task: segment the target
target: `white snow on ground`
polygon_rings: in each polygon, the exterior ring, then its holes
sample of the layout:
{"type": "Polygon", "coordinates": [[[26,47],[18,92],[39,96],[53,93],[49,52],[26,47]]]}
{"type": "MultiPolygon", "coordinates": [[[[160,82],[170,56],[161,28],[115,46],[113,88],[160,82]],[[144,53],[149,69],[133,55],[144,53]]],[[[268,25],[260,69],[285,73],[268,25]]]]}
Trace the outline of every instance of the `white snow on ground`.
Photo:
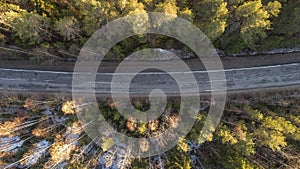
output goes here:
{"type": "Polygon", "coordinates": [[[42,141],[41,141],[33,145],[34,149],[32,151],[33,154],[29,156],[27,156],[27,157],[23,162],[22,160],[22,164],[18,167],[25,168],[29,167],[37,163],[40,158],[46,153],[47,147],[49,147],[50,143],[48,141],[44,140],[42,141]]]}
{"type": "MultiPolygon", "coordinates": [[[[180,58],[183,59],[191,58],[195,58],[197,57],[194,53],[190,53],[180,50],[174,49],[170,49],[166,50],[166,49],[157,48],[153,50],[155,50],[160,52],[160,55],[158,56],[152,56],[152,58],[141,58],[143,57],[135,58],[131,58],[128,60],[141,60],[156,61],[160,61],[176,59],[174,57],[170,56],[170,53],[174,54],[180,58]]],[[[300,52],[300,48],[281,48],[279,49],[275,49],[267,51],[260,51],[262,52],[253,51],[243,52],[230,54],[230,55],[235,57],[242,56],[253,56],[261,54],[285,54],[289,53],[300,52]]],[[[225,56],[225,52],[218,49],[216,49],[218,55],[222,57],[225,56]]]]}
{"type": "Polygon", "coordinates": [[[118,157],[118,155],[117,154],[113,154],[109,152],[105,152],[107,153],[104,153],[100,159],[100,165],[102,169],[118,169],[122,167],[125,167],[130,164],[130,161],[127,160],[123,158],[118,157]]]}
{"type": "Polygon", "coordinates": [[[64,162],[59,164],[54,168],[61,169],[62,169],[66,167],[67,166],[67,162],[64,162]]]}
{"type": "Polygon", "coordinates": [[[66,141],[66,143],[74,145],[77,145],[78,144],[78,140],[79,136],[83,129],[79,126],[77,124],[76,126],[74,122],[72,125],[73,126],[69,126],[63,136],[65,137],[66,141]]]}
{"type": "Polygon", "coordinates": [[[189,141],[187,142],[189,146],[189,152],[193,166],[197,166],[194,168],[198,169],[199,168],[203,168],[203,166],[201,167],[202,164],[199,161],[197,157],[197,149],[199,149],[201,145],[202,144],[195,143],[197,142],[189,141]]]}
{"type": "MultiPolygon", "coordinates": [[[[289,53],[300,52],[300,48],[281,48],[279,49],[275,49],[267,51],[263,51],[259,52],[256,51],[244,52],[232,54],[229,55],[236,57],[241,56],[248,56],[248,55],[252,56],[262,54],[268,55],[275,54],[285,54],[289,53]]],[[[218,51],[218,52],[221,57],[223,55],[219,53],[221,51],[218,51]]]]}
{"type": "Polygon", "coordinates": [[[63,140],[61,140],[60,144],[59,142],[55,142],[53,147],[56,149],[50,151],[53,153],[52,155],[51,152],[51,159],[56,168],[63,168],[63,167],[66,163],[67,160],[70,159],[72,151],[76,149],[76,147],[78,144],[79,137],[83,130],[79,123],[75,122],[70,126],[66,128],[68,129],[66,131],[62,136],[63,140]],[[54,157],[53,155],[54,154],[55,154],[54,157]]]}
{"type": "Polygon", "coordinates": [[[57,123],[61,123],[65,122],[68,118],[64,117],[61,117],[55,116],[55,122],[57,123]]]}
{"type": "Polygon", "coordinates": [[[48,115],[53,115],[53,113],[48,109],[44,110],[46,111],[41,112],[41,114],[48,115]]]}
{"type": "Polygon", "coordinates": [[[12,137],[8,137],[0,138],[0,152],[7,152],[5,153],[13,152],[17,152],[19,147],[20,148],[23,145],[25,140],[21,140],[19,136],[16,136],[12,137]]]}
{"type": "Polygon", "coordinates": [[[287,53],[300,52],[300,48],[284,48],[280,49],[276,49],[268,51],[261,52],[264,54],[282,54],[287,53]]]}
{"type": "Polygon", "coordinates": [[[106,152],[101,156],[99,163],[102,169],[113,169],[124,168],[128,168],[131,164],[131,158],[125,157],[128,152],[128,151],[125,144],[119,142],[117,138],[115,141],[114,139],[114,146],[112,147],[106,152]]]}
{"type": "Polygon", "coordinates": [[[132,55],[129,57],[125,59],[127,60],[131,60],[148,61],[158,61],[169,60],[173,59],[172,54],[171,56],[172,52],[171,50],[167,50],[159,48],[155,48],[154,51],[158,51],[159,53],[159,55],[148,55],[144,56],[140,55],[132,55]]]}
{"type": "Polygon", "coordinates": [[[112,168],[113,169],[118,169],[118,163],[119,159],[116,159],[113,154],[111,154],[107,152],[106,153],[105,152],[101,158],[100,157],[100,162],[101,168],[106,169],[112,168]]]}

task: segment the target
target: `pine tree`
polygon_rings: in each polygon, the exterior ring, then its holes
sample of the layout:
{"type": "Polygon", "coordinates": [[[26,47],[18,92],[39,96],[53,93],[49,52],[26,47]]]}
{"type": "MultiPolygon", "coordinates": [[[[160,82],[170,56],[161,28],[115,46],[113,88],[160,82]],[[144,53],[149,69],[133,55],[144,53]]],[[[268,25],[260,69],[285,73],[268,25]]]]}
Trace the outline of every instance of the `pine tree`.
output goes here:
{"type": "Polygon", "coordinates": [[[271,3],[271,2],[266,5],[262,4],[262,0],[247,1],[241,0],[237,0],[235,1],[228,1],[228,9],[231,14],[228,20],[228,26],[225,31],[224,35],[222,37],[219,42],[220,47],[232,53],[240,52],[244,49],[249,49],[256,50],[257,42],[267,37],[266,31],[271,29],[271,18],[277,16],[279,11],[281,7],[280,3],[276,1],[271,3]]]}
{"type": "Polygon", "coordinates": [[[204,0],[200,1],[192,1],[192,6],[193,12],[195,16],[195,22],[199,27],[208,37],[211,41],[215,41],[218,37],[222,35],[227,25],[227,19],[229,15],[229,13],[227,7],[226,8],[227,4],[224,0],[216,0],[212,1],[210,0],[204,0]]]}

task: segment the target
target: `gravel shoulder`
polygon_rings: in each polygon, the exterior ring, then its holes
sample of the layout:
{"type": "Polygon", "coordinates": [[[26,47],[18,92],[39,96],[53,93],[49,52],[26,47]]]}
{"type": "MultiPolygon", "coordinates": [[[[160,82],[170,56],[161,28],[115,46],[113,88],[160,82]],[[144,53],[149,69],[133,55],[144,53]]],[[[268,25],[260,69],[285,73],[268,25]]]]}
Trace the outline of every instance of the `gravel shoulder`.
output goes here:
{"type": "MultiPolygon", "coordinates": [[[[300,53],[289,53],[287,54],[283,54],[261,55],[254,56],[232,57],[223,57],[221,58],[223,65],[225,69],[234,68],[241,68],[261,66],[278,65],[283,64],[296,63],[300,63],[300,53]]],[[[29,60],[0,60],[0,68],[7,68],[37,70],[42,70],[63,71],[72,72],[74,68],[75,62],[54,62],[50,64],[48,62],[47,64],[43,63],[39,64],[29,60]]],[[[98,69],[102,72],[113,72],[120,62],[114,61],[103,61],[98,69]]],[[[197,59],[185,59],[186,64],[189,65],[192,70],[204,70],[203,64],[197,59]]],[[[177,66],[173,62],[172,64],[172,60],[160,61],[159,60],[158,64],[173,66],[177,66]]],[[[139,65],[146,65],[148,61],[133,61],[132,66],[139,65]]]]}

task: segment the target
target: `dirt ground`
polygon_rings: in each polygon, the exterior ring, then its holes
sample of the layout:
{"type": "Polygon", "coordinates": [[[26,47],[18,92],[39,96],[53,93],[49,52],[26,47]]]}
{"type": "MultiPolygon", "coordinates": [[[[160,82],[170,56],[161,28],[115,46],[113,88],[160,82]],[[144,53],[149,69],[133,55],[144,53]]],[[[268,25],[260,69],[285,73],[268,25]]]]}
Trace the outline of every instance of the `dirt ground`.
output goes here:
{"type": "MultiPolygon", "coordinates": [[[[262,55],[253,56],[233,57],[222,57],[221,60],[225,69],[232,68],[250,67],[261,66],[276,65],[281,64],[296,63],[300,63],[300,53],[290,53],[286,54],[282,54],[262,55]]],[[[39,64],[29,60],[0,60],[0,68],[4,68],[27,69],[49,70],[62,71],[67,71],[71,72],[74,68],[75,62],[56,62],[49,64],[39,64]]],[[[113,72],[116,67],[121,62],[113,61],[106,61],[101,63],[100,68],[101,72],[113,72]]],[[[203,64],[197,59],[185,59],[184,61],[189,65],[192,70],[204,70],[203,64]]],[[[147,61],[134,61],[133,66],[136,65],[146,64],[147,61]]],[[[159,64],[165,65],[173,61],[160,61],[159,64]]],[[[172,64],[171,64],[171,66],[177,66],[172,64]]]]}

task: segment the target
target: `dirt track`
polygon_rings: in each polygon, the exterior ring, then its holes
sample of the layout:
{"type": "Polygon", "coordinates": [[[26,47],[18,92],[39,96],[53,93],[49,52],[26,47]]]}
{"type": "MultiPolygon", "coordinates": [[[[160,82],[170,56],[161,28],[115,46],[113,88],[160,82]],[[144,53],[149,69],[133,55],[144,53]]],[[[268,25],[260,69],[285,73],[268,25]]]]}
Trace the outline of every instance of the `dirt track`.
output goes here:
{"type": "MultiPolygon", "coordinates": [[[[300,63],[300,53],[288,53],[290,54],[285,54],[263,55],[254,56],[240,57],[223,57],[221,58],[223,65],[225,69],[232,68],[236,68],[260,66],[274,65],[281,64],[296,63],[300,63]]],[[[72,72],[75,64],[75,62],[55,62],[51,64],[38,64],[32,61],[26,60],[22,61],[18,60],[0,60],[0,68],[5,68],[28,69],[48,70],[59,71],[65,71],[72,72]]],[[[192,70],[203,70],[204,68],[198,59],[186,59],[185,62],[190,66],[192,70]]],[[[102,72],[112,72],[119,62],[109,62],[107,61],[102,63],[100,69],[102,69],[102,72]]],[[[161,64],[163,64],[169,61],[162,61],[161,64]]],[[[137,64],[143,64],[141,61],[137,64]]]]}

